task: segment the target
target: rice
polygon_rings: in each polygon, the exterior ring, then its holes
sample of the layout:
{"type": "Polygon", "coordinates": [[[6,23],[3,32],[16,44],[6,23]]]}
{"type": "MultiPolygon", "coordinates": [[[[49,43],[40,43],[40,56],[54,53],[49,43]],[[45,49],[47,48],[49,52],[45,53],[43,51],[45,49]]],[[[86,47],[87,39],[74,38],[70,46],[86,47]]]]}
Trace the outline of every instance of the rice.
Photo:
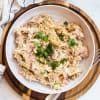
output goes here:
{"type": "Polygon", "coordinates": [[[59,23],[55,21],[54,21],[52,17],[48,15],[39,15],[32,18],[26,23],[15,30],[15,40],[16,46],[14,50],[13,56],[16,61],[17,61],[19,66],[19,70],[20,74],[28,80],[31,81],[35,81],[39,82],[44,85],[48,86],[53,89],[58,90],[62,88],[62,87],[70,82],[70,80],[76,79],[80,74],[81,72],[81,70],[79,66],[80,62],[87,57],[88,57],[88,50],[87,46],[83,43],[84,35],[82,28],[78,25],[74,23],[70,22],[71,23],[66,22],[57,24],[59,23]]]}

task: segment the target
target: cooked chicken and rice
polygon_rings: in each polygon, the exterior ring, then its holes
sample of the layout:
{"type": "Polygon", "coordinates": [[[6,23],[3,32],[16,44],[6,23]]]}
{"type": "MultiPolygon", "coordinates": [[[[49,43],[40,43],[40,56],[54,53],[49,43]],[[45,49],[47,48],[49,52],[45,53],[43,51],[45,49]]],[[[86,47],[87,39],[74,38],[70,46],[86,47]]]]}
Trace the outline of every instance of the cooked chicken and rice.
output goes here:
{"type": "Polygon", "coordinates": [[[80,62],[87,57],[88,57],[88,51],[87,46],[83,43],[84,35],[81,27],[78,25],[74,23],[69,23],[66,21],[62,24],[63,23],[59,23],[53,20],[51,16],[47,15],[40,15],[32,18],[26,23],[15,30],[15,39],[16,47],[14,51],[14,57],[18,63],[19,67],[19,71],[22,76],[31,81],[35,81],[39,82],[44,85],[51,87],[51,88],[56,90],[60,89],[65,85],[72,80],[76,78],[80,75],[81,71],[81,69],[80,68],[84,66],[79,67],[80,62]]]}

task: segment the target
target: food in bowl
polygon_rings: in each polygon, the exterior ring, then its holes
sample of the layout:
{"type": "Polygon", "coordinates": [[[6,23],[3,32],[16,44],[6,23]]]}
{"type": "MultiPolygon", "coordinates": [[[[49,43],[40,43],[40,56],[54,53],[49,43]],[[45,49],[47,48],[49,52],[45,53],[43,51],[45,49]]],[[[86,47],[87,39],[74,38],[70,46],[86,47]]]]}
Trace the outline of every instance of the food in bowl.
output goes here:
{"type": "Polygon", "coordinates": [[[34,17],[33,17],[24,24],[15,30],[15,40],[16,46],[14,50],[13,56],[14,58],[17,62],[19,66],[19,70],[20,74],[28,80],[31,81],[35,81],[47,86],[48,86],[53,89],[58,90],[62,88],[63,86],[67,84],[72,80],[76,79],[81,73],[82,72],[81,67],[85,67],[83,66],[80,67],[80,62],[88,57],[88,49],[86,45],[84,44],[83,40],[85,39],[84,34],[84,33],[81,27],[75,23],[71,22],[64,21],[63,23],[60,23],[54,20],[51,16],[47,15],[39,15],[34,17]]]}

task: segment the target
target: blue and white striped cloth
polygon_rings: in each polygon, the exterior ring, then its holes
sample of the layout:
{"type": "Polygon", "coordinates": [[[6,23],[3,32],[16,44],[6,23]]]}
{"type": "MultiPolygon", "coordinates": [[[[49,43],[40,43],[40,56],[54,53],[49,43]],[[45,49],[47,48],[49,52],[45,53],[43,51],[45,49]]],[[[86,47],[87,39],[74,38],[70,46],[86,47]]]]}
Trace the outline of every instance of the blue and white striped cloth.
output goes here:
{"type": "Polygon", "coordinates": [[[22,7],[26,7],[30,4],[37,3],[42,1],[44,0],[0,0],[1,5],[0,9],[1,7],[1,15],[0,26],[6,23],[7,23],[7,22],[12,20],[16,12],[18,12],[22,7]]]}

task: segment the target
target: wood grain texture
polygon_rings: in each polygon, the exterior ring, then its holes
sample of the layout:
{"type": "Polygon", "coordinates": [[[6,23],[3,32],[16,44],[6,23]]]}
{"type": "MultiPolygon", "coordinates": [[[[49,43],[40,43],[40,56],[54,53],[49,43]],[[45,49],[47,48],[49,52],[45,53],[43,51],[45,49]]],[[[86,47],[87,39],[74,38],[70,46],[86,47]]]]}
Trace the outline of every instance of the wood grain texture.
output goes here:
{"type": "MultiPolygon", "coordinates": [[[[57,0],[53,1],[55,0],[50,0],[48,1],[44,1],[46,2],[31,5],[26,8],[21,9],[16,15],[13,21],[7,24],[4,30],[2,37],[2,50],[1,52],[3,53],[0,53],[1,57],[0,59],[1,59],[0,61],[4,64],[6,64],[8,66],[6,59],[5,50],[5,44],[4,46],[6,39],[7,35],[10,28],[16,19],[22,14],[26,11],[34,7],[36,7],[42,5],[46,5],[50,4],[63,6],[68,8],[70,9],[81,16],[86,21],[90,27],[93,33],[95,40],[96,45],[96,49],[100,48],[100,32],[93,21],[91,19],[88,15],[79,8],[71,4],[67,3],[65,3],[62,1],[57,2],[57,0]]],[[[94,66],[87,76],[79,85],[72,89],[64,93],[62,93],[58,99],[59,100],[75,100],[80,96],[87,92],[89,88],[93,85],[97,78],[100,73],[100,64],[99,64],[95,66],[94,66]]],[[[33,100],[34,97],[34,100],[44,100],[44,99],[47,95],[48,94],[43,94],[35,92],[36,91],[31,91],[30,93],[26,93],[30,90],[24,86],[17,80],[16,79],[12,74],[9,68],[10,67],[8,67],[5,74],[5,77],[10,85],[11,85],[13,89],[21,95],[29,94],[30,95],[32,100],[33,100]]]]}

